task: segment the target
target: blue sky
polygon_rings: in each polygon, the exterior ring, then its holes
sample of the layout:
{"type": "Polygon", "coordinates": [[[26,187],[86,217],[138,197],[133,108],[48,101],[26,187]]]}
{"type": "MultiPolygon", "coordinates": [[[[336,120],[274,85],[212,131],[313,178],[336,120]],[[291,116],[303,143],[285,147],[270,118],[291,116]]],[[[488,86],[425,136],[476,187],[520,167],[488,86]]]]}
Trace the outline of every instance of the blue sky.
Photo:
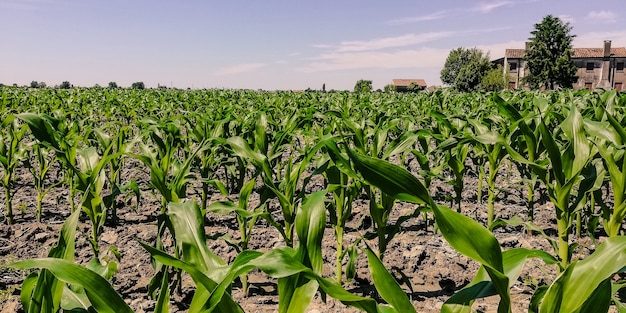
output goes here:
{"type": "Polygon", "coordinates": [[[575,47],[601,47],[605,39],[613,40],[613,47],[626,46],[626,20],[617,13],[623,9],[623,0],[575,1],[519,0],[455,1],[417,1],[321,0],[315,1],[279,0],[249,1],[77,0],[0,0],[0,83],[25,85],[34,80],[46,82],[50,87],[66,80],[77,86],[106,85],[113,80],[123,87],[142,80],[149,88],[159,84],[181,88],[191,88],[312,89],[351,89],[359,78],[372,80],[375,88],[382,88],[394,78],[424,78],[429,85],[440,85],[439,73],[450,50],[460,47],[476,47],[489,52],[492,58],[502,57],[506,48],[523,48],[533,26],[550,13],[571,23],[575,47]]]}

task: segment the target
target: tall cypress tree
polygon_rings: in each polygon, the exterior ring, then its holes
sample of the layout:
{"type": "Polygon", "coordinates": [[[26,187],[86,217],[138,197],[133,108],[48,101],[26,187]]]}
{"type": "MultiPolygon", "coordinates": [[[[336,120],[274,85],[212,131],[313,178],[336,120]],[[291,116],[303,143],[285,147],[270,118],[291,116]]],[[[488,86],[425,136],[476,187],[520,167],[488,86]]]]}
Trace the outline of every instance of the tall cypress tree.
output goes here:
{"type": "Polygon", "coordinates": [[[570,34],[571,26],[560,19],[551,15],[547,15],[540,23],[534,25],[535,29],[531,33],[529,49],[526,49],[524,59],[526,60],[529,73],[524,80],[533,88],[542,88],[552,90],[556,88],[572,88],[572,84],[577,81],[576,73],[577,69],[572,60],[572,41],[575,36],[570,34]]]}

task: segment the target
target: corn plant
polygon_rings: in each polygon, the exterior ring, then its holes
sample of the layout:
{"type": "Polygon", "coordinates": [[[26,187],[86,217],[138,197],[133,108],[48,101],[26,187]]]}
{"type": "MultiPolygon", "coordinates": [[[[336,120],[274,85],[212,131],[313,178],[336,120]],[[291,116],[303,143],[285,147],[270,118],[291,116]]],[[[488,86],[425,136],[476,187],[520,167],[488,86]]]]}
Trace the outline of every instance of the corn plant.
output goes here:
{"type": "MultiPolygon", "coordinates": [[[[511,312],[510,286],[522,272],[524,261],[529,258],[539,258],[548,264],[562,263],[558,259],[541,250],[531,250],[520,248],[513,249],[503,252],[493,234],[475,221],[444,206],[437,205],[423,186],[414,176],[402,168],[384,161],[352,153],[351,157],[357,169],[369,183],[378,186],[384,192],[397,199],[428,206],[432,209],[443,236],[454,249],[481,264],[481,268],[472,282],[449,298],[442,308],[442,312],[469,312],[475,299],[496,295],[501,296],[497,312],[511,312]]],[[[624,286],[619,284],[612,286],[610,279],[616,273],[622,271],[626,263],[626,237],[616,237],[609,239],[590,256],[584,260],[571,263],[548,288],[543,287],[533,297],[529,310],[540,304],[540,312],[607,312],[612,299],[611,294],[624,286]],[[610,258],[613,262],[604,262],[610,258]]]]}
{"type": "MultiPolygon", "coordinates": [[[[342,164],[338,161],[339,164],[327,165],[324,174],[327,181],[327,188],[333,195],[333,199],[329,208],[329,215],[330,223],[334,229],[336,243],[335,276],[337,281],[341,286],[343,274],[343,269],[342,265],[345,254],[356,250],[352,249],[344,250],[344,232],[347,220],[352,216],[352,209],[354,200],[361,194],[362,190],[361,183],[357,180],[353,179],[338,168],[347,164],[342,164]]],[[[354,266],[354,261],[355,254],[351,253],[346,274],[348,279],[352,278],[355,273],[348,269],[354,266]]],[[[328,153],[334,153],[337,149],[331,146],[328,153]]],[[[338,155],[332,159],[338,160],[338,155]]]]}
{"type": "MultiPolygon", "coordinates": [[[[268,215],[265,205],[268,205],[264,202],[255,207],[249,207],[249,200],[256,182],[255,178],[247,182],[241,190],[236,204],[231,200],[212,203],[207,209],[211,212],[219,214],[229,214],[234,212],[237,220],[239,232],[239,240],[235,242],[234,240],[225,238],[227,243],[234,247],[238,254],[247,250],[253,230],[259,217],[262,217],[267,220],[271,219],[268,215]]],[[[243,291],[246,296],[248,293],[248,288],[247,275],[241,277],[243,291]]]]}
{"type": "Polygon", "coordinates": [[[626,141],[626,131],[618,120],[609,112],[605,112],[606,122],[601,122],[585,121],[585,128],[595,139],[593,142],[599,153],[610,178],[613,198],[612,208],[609,208],[610,204],[607,203],[602,196],[596,197],[599,201],[603,209],[603,221],[604,227],[608,235],[612,237],[619,234],[622,224],[626,216],[626,158],[624,155],[626,151],[623,146],[626,141]]]}
{"type": "MultiPolygon", "coordinates": [[[[280,162],[276,161],[283,156],[276,147],[267,151],[264,146],[266,131],[261,121],[261,126],[257,127],[256,133],[255,150],[241,137],[232,137],[227,139],[228,144],[235,155],[246,162],[252,164],[255,169],[255,175],[261,175],[264,185],[264,190],[262,194],[262,202],[270,198],[277,198],[281,209],[282,221],[278,222],[273,219],[267,221],[278,229],[288,246],[293,246],[293,228],[297,209],[305,194],[305,187],[312,176],[307,177],[303,176],[320,147],[322,143],[312,146],[305,147],[302,155],[296,156],[293,150],[288,158],[280,162]],[[265,151],[267,155],[259,151],[265,151]]],[[[315,172],[311,175],[319,174],[315,172]]]]}
{"type": "Polygon", "coordinates": [[[272,277],[278,279],[278,289],[279,297],[278,312],[305,312],[315,293],[320,289],[326,294],[346,304],[367,312],[416,312],[407,296],[371,250],[366,248],[367,255],[375,285],[381,296],[390,304],[377,304],[375,300],[354,295],[348,292],[335,282],[321,276],[322,264],[321,243],[325,220],[325,190],[309,195],[298,212],[296,220],[296,231],[298,238],[298,248],[282,247],[273,249],[266,253],[249,250],[241,252],[230,265],[225,265],[206,247],[202,224],[203,218],[197,205],[193,201],[179,204],[171,204],[169,214],[176,215],[172,220],[177,233],[183,235],[180,242],[186,247],[181,260],[146,244],[141,244],[153,257],[164,264],[184,270],[191,275],[197,287],[188,312],[242,312],[241,307],[233,301],[230,292],[233,281],[253,269],[258,268],[272,277]]]}
{"type": "Polygon", "coordinates": [[[110,263],[106,266],[101,265],[95,258],[85,267],[75,264],[74,259],[76,230],[80,211],[76,211],[66,220],[61,230],[57,245],[50,250],[47,258],[32,259],[16,262],[9,266],[16,269],[29,269],[40,268],[42,271],[30,274],[23,283],[20,298],[25,312],[89,311],[106,312],[133,312],[116,291],[112,287],[109,281],[116,268],[115,264],[110,263]]]}
{"type": "Polygon", "coordinates": [[[16,116],[27,124],[31,132],[38,142],[54,151],[57,158],[61,163],[64,174],[64,180],[69,189],[68,200],[72,213],[76,208],[74,198],[77,190],[75,187],[75,174],[77,171],[77,151],[79,143],[78,125],[71,121],[67,121],[60,113],[54,116],[45,114],[40,115],[32,113],[23,113],[16,116]]]}
{"type": "Polygon", "coordinates": [[[5,211],[8,224],[13,224],[13,219],[12,200],[13,196],[12,191],[15,171],[20,164],[26,157],[26,151],[23,145],[22,141],[27,128],[25,125],[20,125],[14,115],[9,115],[2,123],[2,133],[0,133],[0,164],[4,172],[1,181],[5,191],[5,211]]]}
{"type": "MultiPolygon", "coordinates": [[[[469,122],[474,128],[475,135],[471,137],[473,145],[482,146],[481,153],[485,155],[488,165],[487,185],[488,187],[487,213],[488,217],[487,226],[491,227],[494,221],[495,215],[494,208],[494,204],[496,196],[496,179],[498,176],[499,169],[503,161],[507,156],[506,146],[501,143],[505,140],[502,135],[490,129],[496,128],[492,125],[489,127],[476,120],[470,120],[469,122]]],[[[484,163],[479,166],[483,167],[484,163]]]]}
{"type": "Polygon", "coordinates": [[[55,183],[46,186],[46,181],[48,172],[56,160],[54,153],[50,153],[50,149],[36,143],[33,143],[28,150],[29,157],[25,160],[26,166],[32,175],[34,181],[34,185],[37,193],[36,210],[37,221],[41,223],[42,209],[42,203],[45,196],[55,187],[59,186],[63,181],[59,180],[55,183]],[[31,159],[37,160],[35,164],[32,164],[31,159]]]}
{"type": "Polygon", "coordinates": [[[104,203],[110,216],[110,220],[113,225],[117,225],[117,207],[115,203],[116,196],[132,190],[137,198],[137,205],[139,204],[140,192],[136,182],[131,181],[124,185],[122,184],[120,174],[125,158],[128,154],[133,152],[132,150],[135,146],[136,139],[131,139],[132,129],[128,126],[123,126],[116,130],[116,134],[112,136],[108,134],[102,129],[96,129],[92,132],[101,154],[108,150],[113,154],[118,155],[114,158],[111,158],[105,168],[106,175],[111,191],[109,195],[104,198],[104,203]]]}
{"type": "Polygon", "coordinates": [[[106,180],[104,168],[112,160],[120,155],[110,154],[110,146],[100,156],[95,147],[89,147],[77,149],[75,145],[69,145],[64,139],[59,137],[57,130],[62,128],[58,122],[48,117],[25,113],[20,116],[28,125],[35,136],[41,143],[54,149],[57,156],[72,175],[72,180],[77,184],[70,187],[82,193],[81,207],[90,219],[92,230],[90,240],[95,257],[99,255],[98,239],[107,216],[104,204],[104,191],[106,180]]]}
{"type": "MultiPolygon", "coordinates": [[[[542,145],[546,153],[541,155],[546,159],[538,159],[534,162],[530,162],[517,154],[513,154],[517,161],[529,164],[540,181],[544,183],[548,191],[548,195],[555,206],[558,234],[556,248],[560,261],[560,267],[563,271],[570,262],[571,254],[569,243],[570,233],[575,210],[591,188],[596,176],[595,168],[589,164],[592,155],[591,144],[587,139],[584,132],[582,116],[575,106],[570,106],[568,115],[562,121],[555,131],[550,131],[546,123],[552,115],[547,115],[541,119],[538,128],[541,139],[536,142],[542,145]]],[[[561,117],[557,115],[552,117],[557,122],[561,117]]]]}
{"type": "MultiPolygon", "coordinates": [[[[526,195],[528,211],[528,222],[533,223],[534,217],[535,191],[539,182],[537,174],[533,169],[534,164],[539,160],[545,151],[545,147],[540,144],[541,137],[538,126],[541,115],[532,111],[526,112],[522,112],[496,94],[494,94],[493,98],[501,115],[508,118],[510,123],[507,140],[503,143],[520,174],[526,182],[526,195]]],[[[547,103],[544,99],[538,99],[533,102],[535,107],[542,111],[546,111],[547,103]]],[[[528,233],[533,233],[530,229],[528,233]]]]}

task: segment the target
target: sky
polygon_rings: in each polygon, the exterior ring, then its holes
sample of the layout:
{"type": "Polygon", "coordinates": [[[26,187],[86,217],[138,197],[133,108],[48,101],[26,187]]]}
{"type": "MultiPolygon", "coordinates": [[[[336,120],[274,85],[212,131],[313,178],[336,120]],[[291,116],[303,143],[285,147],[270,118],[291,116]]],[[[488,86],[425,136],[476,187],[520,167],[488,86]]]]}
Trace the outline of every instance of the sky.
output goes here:
{"type": "Polygon", "coordinates": [[[423,1],[319,0],[315,1],[285,0],[228,1],[196,0],[0,0],[0,83],[26,85],[33,81],[44,81],[49,87],[67,81],[76,86],[106,86],[112,81],[125,88],[141,80],[149,89],[162,85],[179,88],[236,88],[274,90],[301,90],[306,89],[351,90],[359,79],[372,80],[374,89],[382,88],[395,78],[424,79],[429,86],[441,84],[439,74],[450,51],[460,47],[482,49],[493,59],[502,57],[506,48],[523,48],[535,24],[550,14],[570,23],[574,36],[574,47],[602,47],[603,40],[612,40],[613,47],[626,47],[626,20],[617,13],[623,9],[623,0],[582,1],[510,0],[467,1],[455,0],[423,1]]]}

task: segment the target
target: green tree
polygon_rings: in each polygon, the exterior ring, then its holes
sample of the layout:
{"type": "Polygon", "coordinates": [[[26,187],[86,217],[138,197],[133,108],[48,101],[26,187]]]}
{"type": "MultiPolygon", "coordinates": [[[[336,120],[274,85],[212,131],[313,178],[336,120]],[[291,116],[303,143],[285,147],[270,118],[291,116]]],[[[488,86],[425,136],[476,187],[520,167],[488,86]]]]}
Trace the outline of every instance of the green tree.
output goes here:
{"type": "Polygon", "coordinates": [[[72,85],[68,82],[70,81],[63,81],[59,86],[60,89],[69,89],[71,86],[72,85]]]}
{"type": "Polygon", "coordinates": [[[31,81],[30,86],[32,88],[38,88],[38,82],[36,81],[31,81]]]}
{"type": "Polygon", "coordinates": [[[427,87],[418,84],[414,82],[411,82],[407,87],[407,91],[410,92],[418,92],[423,90],[427,87]]]}
{"type": "Polygon", "coordinates": [[[384,87],[384,92],[388,93],[393,92],[397,91],[396,90],[396,86],[392,84],[389,84],[384,87]]]}
{"type": "Polygon", "coordinates": [[[373,89],[371,80],[360,80],[355,84],[354,91],[355,92],[371,92],[373,89]]]}
{"type": "Polygon", "coordinates": [[[483,77],[481,85],[482,89],[489,91],[500,91],[507,88],[508,82],[508,73],[504,72],[503,68],[500,64],[495,68],[493,68],[487,72],[485,76],[483,77]]]}
{"type": "Polygon", "coordinates": [[[576,73],[577,69],[572,60],[572,41],[575,36],[570,34],[571,26],[560,19],[551,15],[547,15],[540,23],[534,25],[534,30],[530,32],[534,37],[529,38],[530,42],[529,47],[525,52],[524,58],[530,73],[524,78],[525,82],[529,84],[531,88],[542,88],[552,90],[558,88],[572,88],[572,84],[577,81],[576,73]]]}
{"type": "Polygon", "coordinates": [[[118,86],[116,82],[109,82],[108,84],[108,88],[113,89],[118,88],[118,86]]]}
{"type": "Polygon", "coordinates": [[[145,89],[145,86],[143,82],[134,82],[133,84],[132,82],[131,88],[134,89],[138,89],[142,90],[145,89]]]}
{"type": "Polygon", "coordinates": [[[37,87],[38,88],[45,88],[47,86],[45,82],[41,81],[43,82],[38,82],[37,87]]]}
{"type": "Polygon", "coordinates": [[[491,64],[488,53],[484,53],[480,50],[476,48],[458,48],[451,51],[440,74],[441,81],[445,84],[461,91],[473,91],[481,87],[482,79],[491,68],[491,64]]]}

